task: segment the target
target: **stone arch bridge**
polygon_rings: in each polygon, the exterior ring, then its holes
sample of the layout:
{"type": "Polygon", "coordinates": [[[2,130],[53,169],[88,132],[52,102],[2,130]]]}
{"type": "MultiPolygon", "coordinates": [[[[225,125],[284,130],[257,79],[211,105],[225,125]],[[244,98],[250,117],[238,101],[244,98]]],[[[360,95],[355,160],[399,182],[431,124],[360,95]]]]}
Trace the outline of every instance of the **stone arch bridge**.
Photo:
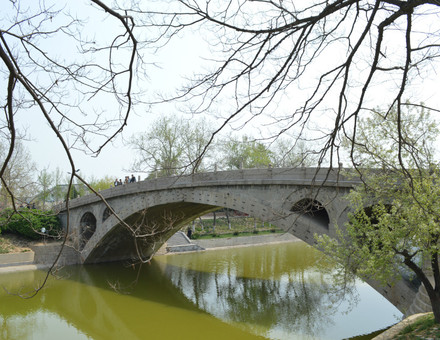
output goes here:
{"type": "MultiPolygon", "coordinates": [[[[314,233],[334,235],[334,225],[342,226],[347,219],[348,203],[343,197],[360,181],[342,177],[337,170],[310,168],[269,168],[203,173],[141,181],[118,186],[99,192],[119,218],[143,233],[153,232],[154,236],[141,238],[136,247],[133,236],[97,195],[90,195],[72,200],[69,205],[69,234],[78,251],[77,263],[93,263],[122,260],[139,259],[139,255],[148,257],[185,224],[200,216],[223,207],[239,211],[273,224],[314,246],[314,233]]],[[[407,310],[416,294],[404,281],[394,286],[381,287],[376,282],[368,282],[377,290],[401,310],[407,310]]],[[[67,213],[65,209],[59,212],[63,227],[67,228],[67,213]]]]}

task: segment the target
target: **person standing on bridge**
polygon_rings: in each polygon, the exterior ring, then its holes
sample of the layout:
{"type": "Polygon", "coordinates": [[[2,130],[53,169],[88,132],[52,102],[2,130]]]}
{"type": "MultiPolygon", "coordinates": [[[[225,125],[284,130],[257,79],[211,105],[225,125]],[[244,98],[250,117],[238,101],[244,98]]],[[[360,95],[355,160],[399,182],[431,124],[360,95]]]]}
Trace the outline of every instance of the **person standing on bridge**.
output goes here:
{"type": "Polygon", "coordinates": [[[134,175],[132,174],[131,178],[130,179],[130,183],[135,183],[136,181],[136,179],[134,175]]]}

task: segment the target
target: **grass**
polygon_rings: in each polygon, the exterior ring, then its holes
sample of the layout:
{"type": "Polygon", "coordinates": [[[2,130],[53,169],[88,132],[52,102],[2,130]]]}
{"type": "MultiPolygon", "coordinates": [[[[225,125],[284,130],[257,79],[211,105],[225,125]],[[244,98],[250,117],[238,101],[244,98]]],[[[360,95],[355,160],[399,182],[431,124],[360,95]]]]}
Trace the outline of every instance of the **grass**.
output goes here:
{"type": "MultiPolygon", "coordinates": [[[[192,235],[193,239],[225,238],[240,236],[250,236],[258,234],[261,235],[273,233],[281,233],[282,230],[266,222],[246,216],[233,216],[229,217],[230,224],[228,224],[228,219],[223,214],[215,218],[215,226],[214,223],[214,218],[210,217],[197,220],[194,221],[194,228],[195,230],[192,235]]],[[[192,228],[192,224],[181,228],[185,233],[188,228],[192,228]]]]}
{"type": "Polygon", "coordinates": [[[14,248],[14,246],[6,239],[1,237],[1,234],[0,237],[0,254],[3,254],[11,252],[14,248]]]}
{"type": "Polygon", "coordinates": [[[0,234],[0,254],[13,253],[22,252],[26,252],[30,251],[29,246],[28,248],[29,242],[30,241],[21,236],[10,234],[0,234]]]}
{"type": "Polygon", "coordinates": [[[222,238],[226,238],[244,236],[264,235],[276,233],[283,233],[284,231],[276,229],[271,229],[269,230],[258,230],[255,232],[245,232],[247,231],[241,232],[219,233],[209,233],[199,234],[195,233],[192,238],[195,239],[201,239],[222,238]]]}
{"type": "Polygon", "coordinates": [[[432,313],[425,316],[421,317],[416,320],[411,324],[406,327],[397,335],[393,339],[403,340],[418,339],[440,339],[440,324],[436,323],[432,313]]]}

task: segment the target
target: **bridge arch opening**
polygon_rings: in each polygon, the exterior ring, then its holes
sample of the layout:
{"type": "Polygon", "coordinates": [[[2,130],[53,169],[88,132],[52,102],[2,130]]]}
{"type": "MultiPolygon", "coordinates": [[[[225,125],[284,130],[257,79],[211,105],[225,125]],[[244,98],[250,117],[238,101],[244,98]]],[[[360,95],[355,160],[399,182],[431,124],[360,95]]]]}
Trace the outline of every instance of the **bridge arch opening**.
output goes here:
{"type": "Polygon", "coordinates": [[[107,218],[111,216],[112,214],[111,210],[107,207],[106,207],[103,213],[102,220],[103,223],[107,218]]]}
{"type": "Polygon", "coordinates": [[[299,201],[293,205],[290,211],[300,214],[308,218],[312,219],[320,225],[328,229],[329,229],[330,218],[328,212],[320,202],[316,200],[308,198],[306,198],[299,201]]]}
{"type": "Polygon", "coordinates": [[[80,221],[80,231],[79,248],[82,250],[87,242],[92,237],[96,230],[96,226],[97,222],[96,217],[90,212],[86,212],[82,217],[80,221]]]}

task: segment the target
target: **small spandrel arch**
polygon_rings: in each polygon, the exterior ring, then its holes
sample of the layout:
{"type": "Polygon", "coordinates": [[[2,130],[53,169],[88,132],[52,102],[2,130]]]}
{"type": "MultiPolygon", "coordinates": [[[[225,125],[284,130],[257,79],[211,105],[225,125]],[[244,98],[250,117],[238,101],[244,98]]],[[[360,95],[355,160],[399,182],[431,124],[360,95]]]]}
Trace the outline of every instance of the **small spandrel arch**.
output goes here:
{"type": "Polygon", "coordinates": [[[103,213],[102,219],[102,223],[103,222],[112,215],[112,214],[111,210],[107,207],[106,207],[103,213]]]}
{"type": "Polygon", "coordinates": [[[94,215],[90,212],[86,212],[82,217],[80,221],[80,237],[79,244],[80,250],[82,250],[87,242],[92,237],[96,230],[96,227],[97,221],[94,215]]]}
{"type": "Polygon", "coordinates": [[[323,205],[318,201],[310,198],[306,198],[299,201],[293,205],[290,211],[300,214],[305,217],[313,219],[315,222],[329,230],[330,219],[327,211],[323,205]]]}

